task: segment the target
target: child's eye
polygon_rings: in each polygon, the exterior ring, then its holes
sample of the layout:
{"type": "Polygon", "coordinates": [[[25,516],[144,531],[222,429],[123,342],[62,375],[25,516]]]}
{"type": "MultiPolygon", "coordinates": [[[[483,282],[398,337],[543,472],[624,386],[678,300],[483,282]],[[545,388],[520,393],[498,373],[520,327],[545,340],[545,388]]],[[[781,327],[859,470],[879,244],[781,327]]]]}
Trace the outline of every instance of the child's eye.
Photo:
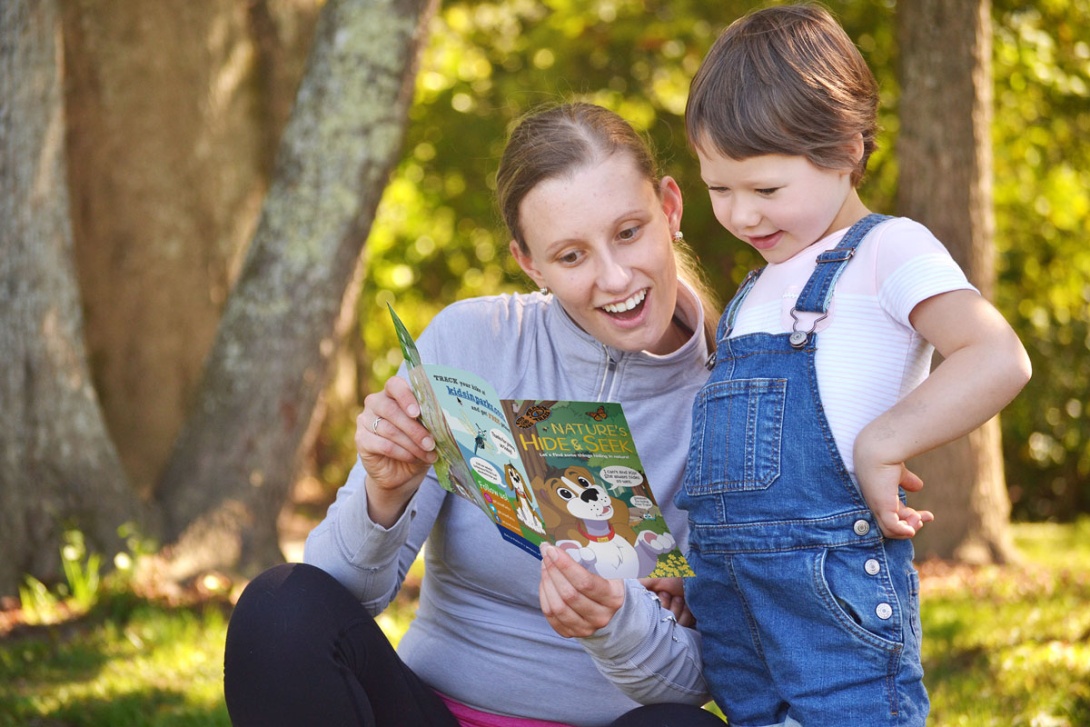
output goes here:
{"type": "Polygon", "coordinates": [[[779,188],[762,188],[756,190],[757,193],[764,196],[768,196],[774,194],[779,188]]]}
{"type": "Polygon", "coordinates": [[[729,187],[719,186],[708,186],[709,192],[716,194],[721,194],[725,193],[729,191],[729,187]]]}

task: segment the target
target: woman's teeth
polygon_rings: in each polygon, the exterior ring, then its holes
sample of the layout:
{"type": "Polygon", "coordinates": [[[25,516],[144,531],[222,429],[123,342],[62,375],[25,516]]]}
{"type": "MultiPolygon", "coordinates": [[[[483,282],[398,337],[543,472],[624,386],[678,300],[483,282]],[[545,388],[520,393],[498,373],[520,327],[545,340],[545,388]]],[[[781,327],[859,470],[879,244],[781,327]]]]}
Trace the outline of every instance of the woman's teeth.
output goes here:
{"type": "Polygon", "coordinates": [[[602,308],[609,313],[622,313],[631,310],[643,302],[646,296],[646,289],[644,289],[622,302],[614,304],[607,304],[602,308]]]}

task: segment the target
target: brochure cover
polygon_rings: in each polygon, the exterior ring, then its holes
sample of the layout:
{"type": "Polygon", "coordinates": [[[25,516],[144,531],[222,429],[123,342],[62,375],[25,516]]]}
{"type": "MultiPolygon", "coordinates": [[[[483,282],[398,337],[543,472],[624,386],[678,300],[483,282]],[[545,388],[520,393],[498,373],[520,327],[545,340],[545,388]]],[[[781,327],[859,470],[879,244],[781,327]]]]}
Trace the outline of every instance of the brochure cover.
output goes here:
{"type": "Polygon", "coordinates": [[[434,467],[442,487],[474,503],[495,523],[504,539],[540,559],[539,544],[554,543],[591,571],[608,578],[689,576],[693,573],[669,531],[642,466],[620,403],[501,399],[489,382],[470,372],[423,362],[412,338],[391,306],[390,311],[407,365],[410,383],[421,408],[421,421],[434,435],[439,458],[434,467]]]}

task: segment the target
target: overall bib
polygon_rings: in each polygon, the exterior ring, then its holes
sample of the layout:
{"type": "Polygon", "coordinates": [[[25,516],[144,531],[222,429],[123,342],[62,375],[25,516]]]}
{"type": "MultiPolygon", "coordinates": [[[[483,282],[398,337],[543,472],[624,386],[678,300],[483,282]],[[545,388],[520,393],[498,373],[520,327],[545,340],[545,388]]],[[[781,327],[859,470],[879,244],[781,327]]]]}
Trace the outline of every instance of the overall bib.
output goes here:
{"type": "Polygon", "coordinates": [[[792,313],[797,329],[789,334],[755,333],[729,339],[736,313],[761,271],[752,272],[729,305],[719,325],[714,368],[693,406],[693,428],[683,489],[675,501],[690,514],[690,562],[697,576],[686,583],[686,598],[702,634],[705,672],[712,694],[733,727],[801,724],[805,727],[924,725],[928,709],[919,651],[918,583],[910,540],[886,540],[836,448],[819,392],[814,357],[821,338],[812,329],[826,314],[837,279],[870,229],[886,218],[872,214],[854,225],[835,249],[821,253],[792,313]]]}

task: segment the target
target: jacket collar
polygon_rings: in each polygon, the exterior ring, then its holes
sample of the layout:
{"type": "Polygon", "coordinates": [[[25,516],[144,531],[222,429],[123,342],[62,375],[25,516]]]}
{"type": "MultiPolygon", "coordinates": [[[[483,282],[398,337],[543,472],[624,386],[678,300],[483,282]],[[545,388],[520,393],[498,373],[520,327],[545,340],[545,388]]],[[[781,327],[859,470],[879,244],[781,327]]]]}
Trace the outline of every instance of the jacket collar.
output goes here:
{"type": "Polygon", "coordinates": [[[680,381],[690,381],[702,383],[703,379],[694,378],[694,372],[707,372],[704,365],[709,353],[703,333],[704,311],[695,293],[685,282],[679,281],[677,306],[674,313],[694,332],[683,345],[671,353],[660,355],[644,351],[626,351],[607,346],[579,327],[553,296],[548,299],[546,313],[547,327],[554,349],[584,365],[598,368],[596,389],[587,393],[588,399],[599,399],[617,401],[654,397],[677,389],[680,381]]]}

